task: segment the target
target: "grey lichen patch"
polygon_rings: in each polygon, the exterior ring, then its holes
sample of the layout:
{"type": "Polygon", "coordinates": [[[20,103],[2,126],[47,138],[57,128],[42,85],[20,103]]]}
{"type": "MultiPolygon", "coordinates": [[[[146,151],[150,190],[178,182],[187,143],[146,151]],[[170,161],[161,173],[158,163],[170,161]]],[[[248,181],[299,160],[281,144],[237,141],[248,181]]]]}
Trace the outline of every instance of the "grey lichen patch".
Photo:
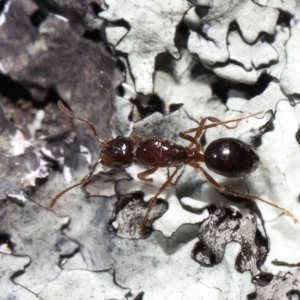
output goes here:
{"type": "Polygon", "coordinates": [[[115,284],[113,276],[110,271],[94,272],[86,270],[63,270],[56,279],[57,280],[49,282],[43,291],[39,296],[44,300],[58,299],[67,299],[71,300],[76,299],[108,299],[123,300],[130,291],[115,284]],[[92,287],[88,289],[85,287],[92,287]]]}
{"type": "MultiPolygon", "coordinates": [[[[190,116],[196,120],[205,115],[208,114],[213,104],[207,101],[213,97],[212,85],[217,79],[214,74],[207,72],[204,66],[200,63],[198,58],[195,54],[191,54],[186,48],[180,49],[181,55],[181,59],[177,60],[167,54],[163,54],[157,58],[157,69],[154,75],[154,92],[164,101],[165,107],[165,112],[168,113],[173,106],[183,104],[182,108],[187,111],[190,116]]],[[[217,104],[221,108],[222,106],[221,101],[217,104]]],[[[184,122],[180,123],[185,126],[184,122]]]]}
{"type": "Polygon", "coordinates": [[[254,295],[254,299],[259,300],[272,299],[276,300],[293,299],[298,299],[300,294],[300,286],[299,282],[300,276],[298,271],[292,273],[290,272],[285,272],[281,271],[273,277],[271,281],[265,283],[259,278],[261,277],[256,278],[255,282],[257,282],[257,289],[254,295]]]}
{"type": "Polygon", "coordinates": [[[17,255],[26,255],[30,257],[31,261],[30,265],[22,276],[15,278],[15,281],[28,288],[35,293],[41,292],[48,281],[54,279],[61,271],[57,265],[60,255],[72,253],[77,246],[61,233],[60,227],[67,223],[67,219],[58,219],[53,213],[46,210],[33,202],[26,202],[25,206],[20,206],[8,200],[0,202],[0,211],[1,219],[0,230],[2,234],[9,235],[10,241],[13,245],[12,254],[17,255]]]}
{"type": "Polygon", "coordinates": [[[110,197],[115,195],[116,193],[115,188],[116,182],[122,179],[130,179],[128,175],[127,175],[125,171],[117,170],[109,170],[111,171],[104,172],[100,172],[94,175],[92,178],[89,183],[88,183],[83,187],[86,192],[91,195],[96,196],[105,196],[110,197]]]}
{"type": "Polygon", "coordinates": [[[276,260],[288,264],[293,264],[300,261],[299,250],[300,244],[292,241],[299,241],[298,232],[300,215],[298,210],[300,189],[297,172],[292,171],[300,169],[299,145],[295,137],[299,127],[300,117],[300,105],[291,106],[288,100],[282,100],[277,103],[275,116],[277,116],[273,122],[274,130],[265,133],[262,137],[262,145],[257,149],[264,166],[257,170],[257,180],[252,182],[251,187],[264,199],[271,201],[276,204],[293,213],[298,220],[296,224],[293,220],[275,208],[257,201],[257,205],[263,216],[266,233],[271,242],[269,252],[265,263],[262,267],[262,272],[275,274],[280,270],[285,271],[285,267],[279,265],[275,265],[271,262],[276,260]],[[269,187],[267,190],[266,185],[269,187]]]}
{"type": "Polygon", "coordinates": [[[143,199],[143,193],[135,193],[131,194],[122,196],[116,204],[115,213],[116,217],[110,221],[110,225],[111,229],[115,231],[118,236],[125,238],[140,238],[141,236],[146,235],[151,232],[151,227],[154,221],[162,216],[162,215],[167,209],[167,203],[162,201],[157,201],[156,205],[152,208],[148,216],[147,221],[142,229],[141,226],[141,222],[147,211],[148,205],[143,199]]]}
{"type": "Polygon", "coordinates": [[[103,20],[98,17],[97,13],[102,10],[103,5],[104,1],[100,0],[96,0],[92,1],[88,0],[69,0],[65,1],[53,0],[48,0],[44,1],[37,1],[40,7],[45,11],[50,12],[54,12],[59,15],[66,17],[78,31],[83,32],[86,30],[92,31],[95,30],[100,30],[103,26],[103,20]]]}
{"type": "MultiPolygon", "coordinates": [[[[255,42],[261,32],[265,32],[269,34],[274,34],[277,18],[279,14],[278,10],[273,8],[260,6],[250,1],[237,1],[224,4],[223,1],[206,1],[205,6],[209,6],[210,8],[205,16],[201,18],[199,27],[202,33],[200,36],[196,31],[192,32],[189,38],[188,47],[190,51],[198,54],[202,62],[206,65],[212,65],[218,62],[226,63],[230,56],[227,46],[227,33],[231,23],[235,21],[239,27],[245,41],[250,44],[255,42]]],[[[195,5],[201,5],[202,1],[196,1],[195,5]]]]}
{"type": "MultiPolygon", "coordinates": [[[[146,224],[147,229],[151,229],[151,225],[154,230],[161,231],[165,238],[170,238],[182,226],[188,224],[195,224],[202,221],[208,217],[208,213],[205,209],[205,204],[201,212],[193,213],[183,208],[178,198],[175,194],[175,187],[168,187],[160,194],[159,199],[163,199],[167,204],[163,202],[154,210],[153,215],[146,224]],[[153,224],[152,224],[153,218],[157,218],[153,224]],[[168,210],[165,211],[167,205],[168,210]]],[[[155,185],[147,184],[144,183],[125,180],[120,180],[116,185],[116,193],[122,198],[129,194],[133,194],[141,197],[141,192],[144,200],[148,202],[152,199],[156,191],[160,186],[159,181],[165,182],[167,174],[163,175],[162,169],[155,177],[155,185]]],[[[141,224],[141,220],[139,217],[133,225],[136,229],[140,229],[141,224]]],[[[134,215],[138,214],[140,212],[136,212],[134,215]]],[[[115,224],[117,229],[118,223],[115,224]]],[[[150,211],[150,217],[152,214],[150,211]]]]}
{"type": "Polygon", "coordinates": [[[31,192],[31,188],[35,186],[37,179],[46,178],[48,175],[48,168],[45,161],[41,159],[36,150],[20,131],[15,129],[13,125],[7,120],[2,106],[0,106],[1,133],[0,138],[0,150],[1,182],[0,199],[4,199],[7,197],[13,198],[18,202],[25,202],[31,192]]]}
{"type": "MultiPolygon", "coordinates": [[[[189,38],[188,47],[189,51],[198,54],[200,59],[207,68],[211,69],[217,75],[230,81],[251,84],[255,84],[262,73],[268,73],[280,80],[284,70],[286,69],[286,52],[285,45],[290,37],[290,30],[288,24],[283,22],[276,24],[279,16],[279,10],[274,7],[257,5],[251,1],[236,1],[235,4],[230,3],[226,4],[214,1],[204,16],[200,15],[197,24],[191,26],[191,33],[189,38]],[[237,26],[232,26],[234,21],[237,26]]],[[[195,12],[199,14],[201,9],[196,7],[195,12]]],[[[201,0],[197,4],[201,4],[201,0]]]]}
{"type": "MultiPolygon", "coordinates": [[[[99,144],[88,127],[58,113],[55,102],[61,98],[74,113],[93,122],[101,138],[108,139],[117,135],[139,135],[144,138],[163,137],[185,146],[190,143],[178,137],[178,132],[197,126],[200,116],[210,116],[225,120],[241,116],[243,112],[276,111],[239,122],[237,128],[229,130],[223,127],[207,130],[200,142],[203,150],[214,139],[231,135],[249,143],[257,136],[257,149],[262,163],[255,172],[242,178],[229,179],[210,173],[219,183],[246,193],[255,194],[298,215],[299,180],[297,176],[299,144],[296,138],[299,127],[299,107],[279,102],[286,95],[280,90],[297,93],[293,57],[298,54],[285,45],[287,40],[297,36],[297,6],[295,0],[289,5],[280,1],[193,1],[199,17],[194,24],[191,35],[200,46],[195,52],[201,54],[205,67],[185,47],[189,32],[183,23],[179,28],[184,37],[179,41],[177,27],[192,1],[179,1],[167,2],[107,1],[108,7],[104,6],[102,1],[47,1],[12,0],[0,29],[1,41],[0,69],[30,92],[31,97],[27,97],[33,108],[16,115],[10,114],[17,125],[28,129],[31,140],[41,151],[53,168],[49,178],[37,187],[32,199],[42,206],[27,201],[24,207],[16,205],[23,196],[11,190],[8,195],[13,201],[3,200],[3,235],[8,239],[6,243],[14,254],[28,254],[32,262],[17,280],[34,292],[41,291],[44,298],[93,297],[140,299],[244,299],[255,290],[251,273],[257,270],[277,274],[279,270],[299,267],[299,225],[294,223],[278,209],[257,201],[254,210],[260,234],[265,243],[256,250],[253,235],[256,225],[252,212],[254,205],[245,207],[245,202],[235,203],[218,194],[198,170],[185,166],[160,198],[168,202],[168,211],[161,205],[149,215],[158,219],[148,224],[154,231],[144,239],[134,238],[145,210],[144,203],[135,198],[119,210],[116,222],[111,224],[117,201],[128,193],[143,191],[143,200],[148,201],[171,174],[172,168],[160,168],[153,176],[153,184],[141,183],[136,175],[146,167],[136,164],[119,173],[100,167],[101,172],[84,188],[79,187],[67,193],[57,202],[52,213],[47,211],[51,198],[68,186],[81,180],[88,173],[89,165],[99,157],[99,144]],[[96,16],[102,9],[108,9],[101,14],[120,27],[107,29],[108,41],[117,44],[116,49],[129,55],[129,65],[124,64],[126,71],[121,75],[120,67],[101,41],[99,32],[82,32],[101,28],[103,21],[96,16]],[[209,268],[191,259],[190,255],[196,242],[199,229],[203,240],[210,239],[213,251],[197,252],[197,257],[209,265],[212,252],[219,262],[209,268]],[[230,204],[239,208],[240,212],[217,223],[211,215],[213,229],[209,227],[207,207],[217,207],[230,204]],[[261,81],[254,86],[237,85],[217,79],[217,74],[232,81],[254,83],[262,72],[268,73],[269,86],[260,87],[261,81]],[[278,19],[279,9],[291,15],[291,27],[278,19]],[[140,114],[129,101],[139,100],[145,110],[140,114]],[[156,110],[151,106],[153,97],[166,106],[156,110]],[[33,17],[43,10],[43,18],[39,24],[32,24],[33,17]],[[137,93],[129,76],[132,72],[137,90],[153,94],[142,95],[137,93]],[[281,77],[285,63],[285,52],[288,57],[288,71],[281,77]],[[132,290],[130,296],[119,288],[119,284],[132,290]],[[119,230],[118,234],[108,230],[107,223],[119,230]],[[115,271],[115,278],[106,272],[95,272],[111,269],[115,271]],[[177,59],[182,56],[177,62],[169,55],[157,55],[168,51],[177,59]],[[125,75],[126,79],[121,89],[115,90],[125,75]],[[265,125],[272,122],[274,126],[268,132],[265,125]],[[68,238],[76,242],[78,247],[73,257],[75,246],[68,238]],[[60,222],[56,216],[70,217],[60,222]],[[226,101],[232,95],[238,95],[235,100],[226,101]],[[50,13],[60,13],[64,18],[50,13]]],[[[20,156],[26,174],[20,177],[18,182],[34,183],[36,171],[30,169],[33,165],[40,166],[40,157],[34,155],[25,138],[12,128],[12,132],[3,132],[1,155],[11,154],[9,159],[0,166],[5,170],[10,162],[14,173],[5,173],[4,182],[20,175],[13,159],[20,156]]],[[[18,96],[8,100],[19,105],[23,100],[18,96]]],[[[1,130],[6,127],[7,120],[3,117],[1,130]]],[[[291,46],[298,45],[295,39],[291,46]]]]}
{"type": "Polygon", "coordinates": [[[286,55],[285,45],[290,35],[290,31],[286,24],[276,26],[276,31],[272,40],[271,41],[261,35],[254,44],[247,44],[238,31],[231,31],[228,36],[228,50],[230,54],[230,60],[225,65],[212,68],[215,74],[223,78],[230,80],[248,84],[254,84],[263,73],[268,73],[279,80],[285,67],[286,55]]]}
{"type": "MultiPolygon", "coordinates": [[[[0,34],[2,38],[0,61],[2,69],[16,80],[25,83],[33,98],[43,102],[48,95],[49,89],[56,91],[61,99],[69,102],[71,107],[75,113],[81,112],[81,117],[88,117],[92,111],[96,114],[90,119],[101,132],[103,139],[109,136],[108,124],[112,113],[112,95],[115,88],[122,81],[122,76],[117,67],[117,63],[108,52],[103,44],[84,38],[74,31],[70,23],[50,13],[38,28],[30,22],[30,17],[37,7],[31,0],[22,1],[14,0],[11,4],[10,8],[6,15],[6,21],[1,27],[0,34]],[[85,103],[88,94],[89,101],[85,103]]],[[[86,135],[91,133],[82,125],[81,132],[86,135]]]]}
{"type": "Polygon", "coordinates": [[[299,46],[300,27],[299,23],[300,17],[299,8],[299,4],[297,1],[297,9],[293,10],[293,17],[290,23],[291,30],[291,34],[286,46],[286,57],[287,55],[286,63],[286,67],[283,72],[280,82],[284,92],[287,94],[300,94],[299,86],[297,83],[297,79],[299,75],[300,71],[300,62],[298,54],[296,50],[299,46]]]}
{"type": "Polygon", "coordinates": [[[233,241],[240,243],[241,247],[241,251],[237,258],[236,265],[237,269],[243,272],[244,270],[252,271],[256,271],[256,262],[255,258],[257,254],[257,247],[255,243],[256,227],[256,221],[255,217],[251,217],[241,218],[241,214],[234,212],[227,208],[220,208],[214,213],[210,215],[208,219],[203,222],[199,230],[199,239],[192,252],[193,258],[201,264],[205,266],[212,266],[221,262],[223,258],[226,245],[230,242],[233,241]]]}
{"type": "Polygon", "coordinates": [[[126,36],[117,44],[116,49],[128,55],[129,64],[135,80],[136,90],[146,94],[153,92],[153,78],[155,59],[157,54],[168,51],[175,57],[179,59],[179,53],[174,43],[174,37],[176,28],[186,12],[189,8],[188,1],[157,1],[145,2],[137,5],[135,1],[105,0],[109,10],[100,13],[100,16],[111,22],[120,20],[124,20],[129,23],[130,29],[126,36]]]}
{"type": "Polygon", "coordinates": [[[13,278],[16,272],[20,272],[25,271],[25,265],[29,265],[30,261],[29,257],[20,257],[8,254],[0,253],[0,279],[1,299],[14,299],[19,300],[24,299],[33,300],[37,300],[42,299],[20,285],[13,282],[13,278]]]}

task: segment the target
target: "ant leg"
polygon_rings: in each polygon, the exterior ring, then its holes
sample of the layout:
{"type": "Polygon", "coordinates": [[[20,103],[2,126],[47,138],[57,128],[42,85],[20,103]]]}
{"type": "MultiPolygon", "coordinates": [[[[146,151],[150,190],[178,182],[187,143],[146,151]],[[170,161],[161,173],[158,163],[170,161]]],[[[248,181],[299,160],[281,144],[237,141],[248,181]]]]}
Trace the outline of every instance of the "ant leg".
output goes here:
{"type": "Polygon", "coordinates": [[[202,118],[199,123],[199,126],[196,128],[191,129],[183,132],[180,132],[179,135],[180,137],[187,140],[191,142],[189,146],[189,148],[190,150],[194,144],[196,151],[198,151],[199,152],[201,148],[200,145],[197,140],[199,139],[202,134],[204,130],[208,128],[207,126],[214,127],[218,125],[222,125],[229,129],[233,129],[237,127],[238,123],[237,124],[233,126],[229,126],[221,123],[223,122],[218,119],[213,117],[205,117],[207,118],[202,118]],[[204,126],[204,125],[207,119],[208,120],[212,122],[219,123],[216,125],[217,124],[212,124],[204,126]],[[194,137],[188,135],[187,133],[193,132],[194,131],[196,132],[194,137]]]}
{"type": "Polygon", "coordinates": [[[180,137],[189,141],[190,141],[190,145],[188,147],[190,150],[194,145],[197,152],[201,151],[200,150],[200,145],[195,138],[186,134],[182,132],[179,133],[179,137],[180,137]]]}
{"type": "Polygon", "coordinates": [[[67,192],[72,189],[76,187],[84,184],[88,182],[90,179],[97,166],[100,162],[100,160],[98,160],[92,167],[88,174],[79,182],[65,189],[58,194],[51,200],[50,204],[49,206],[51,210],[56,203],[59,198],[67,192]]]}
{"type": "MultiPolygon", "coordinates": [[[[208,120],[214,123],[222,123],[222,122],[221,120],[214,117],[207,117],[208,120]]],[[[226,124],[222,124],[222,126],[226,127],[228,129],[235,129],[238,125],[238,120],[237,123],[235,125],[231,126],[230,126],[226,124]]]]}
{"type": "MultiPolygon", "coordinates": [[[[233,122],[238,122],[244,119],[246,119],[257,115],[262,113],[262,111],[259,112],[255,113],[254,113],[248,116],[243,117],[235,119],[224,121],[219,121],[212,124],[205,125],[190,129],[183,132],[184,134],[193,133],[191,132],[196,132],[199,130],[205,130],[209,128],[215,127],[221,125],[222,125],[230,129],[232,129],[236,127],[237,125],[233,127],[228,127],[225,124],[233,122]]],[[[217,120],[219,120],[212,117],[209,117],[205,119],[208,119],[217,120]]]]}
{"type": "Polygon", "coordinates": [[[218,190],[223,194],[227,194],[251,200],[258,200],[270,205],[280,210],[285,214],[292,218],[295,223],[298,221],[297,219],[292,213],[285,209],[275,204],[265,200],[261,198],[256,195],[250,194],[245,194],[232,189],[226,187],[220,184],[211,176],[206,172],[204,168],[203,168],[197,163],[192,162],[188,164],[195,168],[200,170],[211,184],[218,190]]]}
{"type": "Polygon", "coordinates": [[[151,178],[145,178],[147,177],[155,172],[159,167],[154,167],[152,168],[151,168],[143,172],[138,173],[137,175],[140,180],[145,182],[149,183],[153,182],[153,179],[151,178]]]}
{"type": "Polygon", "coordinates": [[[190,141],[190,145],[188,147],[190,150],[194,145],[196,150],[197,151],[199,152],[201,147],[197,140],[198,140],[201,135],[203,131],[204,130],[200,127],[203,127],[205,123],[207,118],[202,118],[199,123],[198,131],[197,129],[194,137],[193,137],[186,134],[186,132],[180,132],[179,135],[180,137],[189,141],[190,141]]]}
{"type": "Polygon", "coordinates": [[[92,123],[87,120],[82,118],[75,115],[69,110],[67,108],[60,99],[58,102],[58,106],[60,110],[68,116],[72,118],[76,119],[82,122],[83,122],[89,126],[93,132],[94,136],[98,139],[101,144],[105,143],[104,142],[99,136],[99,135],[94,126],[93,123],[92,123]]]}
{"type": "Polygon", "coordinates": [[[145,139],[138,136],[130,136],[130,137],[134,142],[139,143],[143,142],[145,139]]]}
{"type": "Polygon", "coordinates": [[[147,211],[142,220],[140,227],[139,234],[142,236],[144,232],[144,228],[146,223],[147,222],[150,211],[151,211],[155,204],[159,195],[170,185],[172,180],[182,166],[178,166],[174,171],[172,174],[165,182],[155,193],[153,199],[152,197],[148,206],[147,211]]]}

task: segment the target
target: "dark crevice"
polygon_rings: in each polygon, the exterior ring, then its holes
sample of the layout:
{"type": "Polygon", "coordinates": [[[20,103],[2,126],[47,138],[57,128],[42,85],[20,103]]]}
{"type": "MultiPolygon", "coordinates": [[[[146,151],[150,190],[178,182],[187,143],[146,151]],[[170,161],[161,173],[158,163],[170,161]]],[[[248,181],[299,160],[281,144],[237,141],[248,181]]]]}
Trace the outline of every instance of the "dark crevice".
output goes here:
{"type": "Polygon", "coordinates": [[[216,256],[212,251],[203,241],[200,241],[195,244],[191,253],[192,259],[201,264],[202,266],[207,267],[212,267],[218,263],[216,259],[216,256]],[[199,253],[207,259],[207,261],[206,262],[200,261],[196,258],[199,254],[199,253]]]}
{"type": "Polygon", "coordinates": [[[172,113],[180,109],[180,108],[185,104],[181,103],[176,104],[178,103],[169,105],[169,112],[172,113]]]}
{"type": "Polygon", "coordinates": [[[72,253],[65,255],[61,255],[59,259],[59,266],[62,266],[64,261],[64,260],[72,258],[73,256],[80,252],[80,248],[79,247],[75,249],[72,253]]]}
{"type": "Polygon", "coordinates": [[[201,19],[207,15],[209,11],[210,7],[208,6],[196,6],[195,8],[195,12],[197,16],[201,19]]]}
{"type": "Polygon", "coordinates": [[[258,276],[254,277],[253,282],[258,285],[258,286],[263,287],[269,284],[270,284],[270,283],[273,279],[274,275],[270,273],[262,273],[258,276]]]}
{"type": "Polygon", "coordinates": [[[295,138],[299,145],[300,143],[300,124],[299,127],[295,135],[295,138]]]}
{"type": "Polygon", "coordinates": [[[143,300],[144,292],[140,292],[133,300],[143,300]]]}
{"type": "Polygon", "coordinates": [[[290,291],[286,294],[288,298],[288,299],[292,300],[293,298],[293,300],[298,299],[300,299],[300,291],[298,290],[292,290],[290,291]],[[297,297],[297,298],[295,297],[296,295],[297,297]]]}
{"type": "Polygon", "coordinates": [[[235,22],[235,21],[231,23],[229,27],[228,34],[229,34],[230,32],[237,31],[239,35],[244,42],[249,45],[254,45],[259,40],[266,41],[269,43],[270,43],[274,42],[275,36],[274,34],[270,34],[266,32],[260,32],[256,39],[252,42],[250,43],[245,40],[243,36],[243,34],[237,22],[235,22]]]}
{"type": "Polygon", "coordinates": [[[58,100],[61,100],[61,97],[60,96],[55,89],[50,88],[48,91],[48,92],[44,100],[45,105],[44,105],[45,107],[48,103],[52,103],[57,104],[58,100]]]}
{"type": "Polygon", "coordinates": [[[243,92],[247,94],[247,99],[250,99],[263,93],[269,84],[273,79],[271,76],[266,73],[262,73],[255,84],[254,85],[250,85],[239,83],[233,83],[225,80],[221,80],[217,82],[212,83],[211,88],[212,86],[212,89],[213,95],[217,96],[224,104],[226,104],[228,97],[228,92],[232,89],[243,92]]]}
{"type": "Polygon", "coordinates": [[[20,270],[18,271],[17,271],[12,275],[10,279],[11,279],[13,282],[15,278],[20,276],[24,274],[25,272],[25,270],[20,270]]]}
{"type": "Polygon", "coordinates": [[[153,94],[155,95],[150,96],[148,100],[146,102],[144,105],[140,99],[132,99],[131,102],[133,104],[136,106],[139,113],[141,117],[141,119],[145,118],[156,112],[163,114],[165,113],[165,105],[164,101],[160,99],[157,95],[153,94]]]}
{"type": "Polygon", "coordinates": [[[123,85],[119,85],[116,89],[116,95],[122,97],[124,97],[125,93],[125,89],[124,89],[123,85]]]}
{"type": "MultiPolygon", "coordinates": [[[[128,78],[126,78],[127,71],[126,70],[126,66],[124,62],[119,59],[117,61],[116,68],[120,70],[120,71],[124,77],[124,81],[126,82],[127,81],[128,83],[128,78]]],[[[115,90],[117,96],[124,97],[125,93],[125,90],[123,86],[123,81],[115,90]]]]}
{"type": "Polygon", "coordinates": [[[259,230],[257,229],[255,237],[255,244],[257,245],[258,251],[256,257],[256,264],[258,269],[263,265],[267,257],[268,252],[269,248],[269,242],[267,238],[263,236],[259,230]]]}
{"type": "Polygon", "coordinates": [[[282,25],[280,26],[285,26],[290,27],[290,23],[292,18],[293,18],[293,15],[290,13],[289,12],[280,10],[280,14],[278,20],[277,19],[277,24],[282,25]]]}
{"type": "Polygon", "coordinates": [[[14,244],[12,243],[10,239],[10,235],[6,234],[0,234],[0,245],[5,244],[9,245],[8,246],[11,250],[12,252],[14,249],[14,244]]]}
{"type": "Polygon", "coordinates": [[[90,5],[91,8],[94,14],[94,15],[98,17],[99,13],[101,13],[103,10],[99,4],[95,2],[91,2],[90,5]]]}
{"type": "Polygon", "coordinates": [[[33,100],[32,96],[31,96],[29,91],[21,84],[12,80],[9,76],[4,75],[0,74],[0,94],[10,99],[15,102],[21,98],[27,100],[33,100]]]}
{"type": "Polygon", "coordinates": [[[257,294],[256,293],[252,293],[247,296],[247,300],[253,300],[257,298],[257,294]]]}
{"type": "Polygon", "coordinates": [[[31,22],[35,27],[39,27],[42,22],[47,18],[47,14],[42,11],[39,9],[38,9],[33,13],[31,14],[30,18],[31,22]]]}
{"type": "Polygon", "coordinates": [[[7,5],[8,0],[1,0],[0,3],[0,15],[4,10],[6,3],[7,5]]]}
{"type": "Polygon", "coordinates": [[[103,41],[100,30],[93,30],[91,31],[85,31],[83,35],[81,35],[85,38],[95,42],[99,42],[103,41]]]}

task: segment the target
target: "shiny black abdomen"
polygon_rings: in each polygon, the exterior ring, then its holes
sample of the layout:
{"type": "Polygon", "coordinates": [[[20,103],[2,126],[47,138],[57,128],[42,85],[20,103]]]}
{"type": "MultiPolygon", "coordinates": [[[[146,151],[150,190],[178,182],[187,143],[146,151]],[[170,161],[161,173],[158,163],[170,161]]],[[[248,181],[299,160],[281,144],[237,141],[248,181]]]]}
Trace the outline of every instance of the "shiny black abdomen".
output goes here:
{"type": "Polygon", "coordinates": [[[161,167],[174,166],[182,165],[186,163],[188,158],[188,152],[186,148],[180,145],[171,142],[165,139],[161,138],[154,138],[152,139],[148,139],[140,143],[136,148],[135,153],[135,157],[137,161],[144,165],[151,166],[157,166],[161,167]]]}
{"type": "Polygon", "coordinates": [[[220,174],[227,177],[236,177],[244,175],[249,173],[255,170],[259,163],[259,158],[252,148],[245,143],[237,139],[233,138],[221,138],[210,143],[205,150],[204,154],[205,158],[205,163],[208,168],[216,173],[220,174]]]}

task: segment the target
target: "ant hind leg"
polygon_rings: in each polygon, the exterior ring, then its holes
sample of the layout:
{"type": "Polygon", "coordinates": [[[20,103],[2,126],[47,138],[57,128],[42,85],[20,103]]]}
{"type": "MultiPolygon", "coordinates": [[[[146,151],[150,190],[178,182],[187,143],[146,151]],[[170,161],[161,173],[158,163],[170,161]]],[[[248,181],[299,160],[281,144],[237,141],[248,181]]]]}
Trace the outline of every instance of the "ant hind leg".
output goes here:
{"type": "Polygon", "coordinates": [[[296,217],[289,211],[275,204],[265,200],[261,198],[256,195],[250,194],[245,194],[235,190],[226,187],[218,183],[212,176],[207,173],[205,169],[201,167],[198,163],[194,162],[192,162],[188,164],[195,168],[200,170],[210,183],[218,190],[223,194],[227,194],[251,200],[257,200],[263,202],[280,210],[285,214],[291,218],[292,218],[295,223],[298,221],[296,217]]]}

